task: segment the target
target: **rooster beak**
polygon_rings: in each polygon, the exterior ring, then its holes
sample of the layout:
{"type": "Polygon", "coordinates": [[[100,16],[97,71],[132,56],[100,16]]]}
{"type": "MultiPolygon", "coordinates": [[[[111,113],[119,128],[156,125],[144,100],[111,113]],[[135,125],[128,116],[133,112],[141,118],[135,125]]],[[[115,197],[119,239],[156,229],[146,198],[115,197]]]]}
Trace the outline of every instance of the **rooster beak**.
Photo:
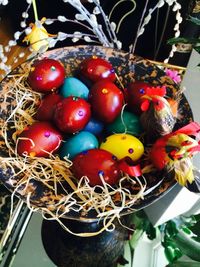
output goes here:
{"type": "Polygon", "coordinates": [[[142,96],[141,95],[141,99],[146,99],[150,101],[152,100],[152,96],[151,98],[150,96],[146,94],[142,96]]]}
{"type": "Polygon", "coordinates": [[[185,155],[186,157],[187,151],[185,148],[186,147],[183,147],[175,153],[174,158],[175,159],[179,159],[184,157],[185,155]]]}

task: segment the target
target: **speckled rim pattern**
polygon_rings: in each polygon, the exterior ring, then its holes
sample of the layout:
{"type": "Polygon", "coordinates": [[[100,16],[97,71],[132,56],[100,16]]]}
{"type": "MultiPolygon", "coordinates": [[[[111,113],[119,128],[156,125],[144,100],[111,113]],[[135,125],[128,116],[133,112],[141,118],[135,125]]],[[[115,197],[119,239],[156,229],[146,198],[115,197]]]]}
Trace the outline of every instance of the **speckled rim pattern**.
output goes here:
{"type": "MultiPolygon", "coordinates": [[[[98,46],[75,46],[73,47],[66,47],[48,51],[40,57],[47,57],[59,60],[63,63],[66,69],[66,74],[73,74],[76,70],[81,61],[87,57],[94,56],[98,56],[106,59],[111,62],[119,78],[125,87],[130,81],[139,80],[148,82],[158,86],[165,85],[167,89],[167,95],[172,96],[180,89],[170,78],[166,76],[163,70],[162,70],[155,64],[150,63],[149,61],[137,56],[121,51],[115,49],[98,46]]],[[[31,198],[31,205],[38,207],[48,207],[48,205],[52,205],[58,201],[63,196],[55,196],[53,192],[38,181],[31,180],[31,186],[34,191],[31,198]]],[[[173,179],[165,178],[163,174],[159,173],[159,179],[164,178],[161,184],[143,199],[138,200],[133,207],[133,209],[141,209],[149,205],[164,195],[175,185],[175,181],[173,179]]],[[[4,98],[3,96],[6,92],[6,85],[9,81],[9,75],[0,83],[0,121],[1,129],[4,122],[5,122],[14,106],[14,102],[13,99],[8,99],[8,103],[3,102],[4,98]]],[[[193,120],[193,115],[189,104],[183,94],[180,104],[180,118],[175,127],[177,129],[187,124],[193,120]]],[[[0,164],[0,176],[4,185],[12,192],[14,189],[13,184],[17,181],[13,181],[11,169],[3,169],[0,164]]],[[[89,221],[97,219],[95,211],[85,215],[74,212],[67,215],[68,218],[89,221]]],[[[1,134],[0,139],[0,143],[1,149],[0,156],[3,157],[7,154],[4,140],[3,140],[1,134]]],[[[20,72],[25,69],[28,63],[30,66],[30,61],[27,61],[15,69],[11,74],[20,72]]],[[[15,194],[24,200],[26,199],[26,196],[21,196],[20,191],[15,194]]],[[[124,210],[124,214],[133,211],[124,210]]],[[[149,184],[149,188],[153,185],[149,184]]],[[[154,184],[155,182],[155,176],[154,178],[154,184]]]]}

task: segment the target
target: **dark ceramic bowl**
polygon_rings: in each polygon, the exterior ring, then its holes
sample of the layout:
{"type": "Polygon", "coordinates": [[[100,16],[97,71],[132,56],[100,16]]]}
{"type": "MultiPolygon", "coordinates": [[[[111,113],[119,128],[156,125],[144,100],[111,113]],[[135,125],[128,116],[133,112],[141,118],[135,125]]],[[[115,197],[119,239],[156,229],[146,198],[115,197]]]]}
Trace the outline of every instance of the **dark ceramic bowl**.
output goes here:
{"type": "MultiPolygon", "coordinates": [[[[125,86],[132,80],[140,80],[155,84],[156,85],[166,85],[167,89],[167,94],[171,96],[176,93],[179,88],[157,65],[151,63],[147,60],[119,50],[97,46],[75,46],[73,47],[67,47],[49,51],[43,55],[52,58],[62,61],[66,69],[67,74],[73,74],[82,60],[93,55],[99,56],[104,58],[111,62],[119,78],[125,86]]],[[[132,211],[132,209],[141,209],[157,200],[169,191],[175,184],[174,179],[168,178],[161,172],[154,174],[154,177],[147,177],[147,189],[153,188],[158,181],[162,181],[159,185],[142,199],[141,198],[136,201],[131,210],[125,208],[122,213],[124,214],[132,211]]],[[[30,202],[34,207],[45,208],[52,207],[63,196],[63,192],[57,195],[42,183],[33,179],[29,183],[30,190],[32,191],[30,202]]],[[[7,90],[7,84],[9,83],[11,75],[9,75],[0,83],[0,113],[1,129],[15,107],[15,103],[14,99],[5,97],[7,90]]],[[[13,177],[12,168],[5,168],[5,165],[0,162],[0,173],[1,179],[6,187],[12,192],[15,188],[15,185],[18,181],[18,177],[13,177]]],[[[178,121],[175,127],[177,129],[187,124],[192,121],[192,112],[186,99],[183,95],[180,105],[181,120],[178,121]]],[[[65,215],[68,218],[78,219],[89,221],[96,220],[96,212],[93,210],[86,214],[82,214],[77,212],[70,212],[65,215]]],[[[1,147],[0,157],[2,162],[4,157],[8,157],[8,150],[1,135],[0,143],[1,147]]],[[[27,61],[14,70],[11,74],[23,72],[30,63],[30,61],[27,61]]],[[[23,195],[21,190],[16,190],[16,195],[26,201],[28,191],[23,195]]]]}

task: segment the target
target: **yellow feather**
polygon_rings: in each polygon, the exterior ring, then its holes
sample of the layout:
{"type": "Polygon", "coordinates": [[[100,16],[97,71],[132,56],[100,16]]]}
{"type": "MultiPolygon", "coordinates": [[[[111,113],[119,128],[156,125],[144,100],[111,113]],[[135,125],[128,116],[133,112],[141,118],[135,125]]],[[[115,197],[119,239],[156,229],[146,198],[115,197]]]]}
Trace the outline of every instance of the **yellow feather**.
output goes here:
{"type": "Polygon", "coordinates": [[[185,186],[187,182],[192,183],[194,181],[193,166],[192,162],[190,158],[185,158],[185,159],[177,161],[174,162],[174,164],[175,178],[180,185],[185,186]]]}

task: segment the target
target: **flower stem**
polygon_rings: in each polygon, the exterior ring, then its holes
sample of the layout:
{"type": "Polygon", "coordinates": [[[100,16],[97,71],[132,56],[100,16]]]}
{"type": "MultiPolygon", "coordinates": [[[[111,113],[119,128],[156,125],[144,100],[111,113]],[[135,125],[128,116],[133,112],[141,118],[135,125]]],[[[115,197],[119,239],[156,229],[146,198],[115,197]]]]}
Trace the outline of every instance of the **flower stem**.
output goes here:
{"type": "Polygon", "coordinates": [[[34,13],[35,21],[38,21],[38,15],[37,11],[36,0],[32,0],[33,8],[34,13]]]}

